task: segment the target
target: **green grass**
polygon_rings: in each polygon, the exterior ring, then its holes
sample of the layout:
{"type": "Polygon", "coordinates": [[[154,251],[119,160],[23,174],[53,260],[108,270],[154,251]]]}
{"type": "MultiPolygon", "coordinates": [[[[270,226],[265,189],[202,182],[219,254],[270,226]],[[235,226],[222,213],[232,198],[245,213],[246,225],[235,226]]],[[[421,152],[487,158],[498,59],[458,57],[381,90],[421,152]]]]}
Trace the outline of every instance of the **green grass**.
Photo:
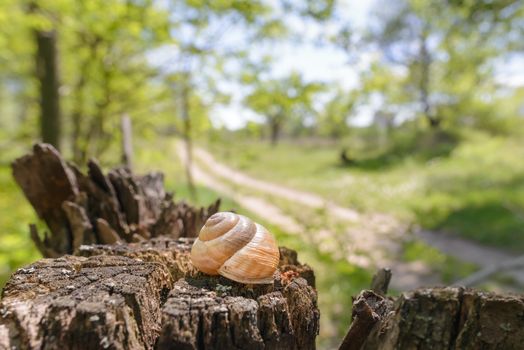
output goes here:
{"type": "Polygon", "coordinates": [[[441,276],[441,280],[446,284],[450,284],[464,278],[473,273],[478,269],[474,264],[462,262],[452,257],[446,255],[434,248],[418,240],[413,240],[405,243],[403,247],[403,261],[410,262],[421,261],[431,268],[433,271],[441,276]]]}
{"type": "Polygon", "coordinates": [[[388,212],[403,220],[419,224],[425,228],[448,231],[482,243],[518,251],[524,250],[524,160],[524,140],[519,138],[489,136],[479,133],[470,133],[461,136],[445,135],[417,135],[417,141],[396,139],[392,146],[374,149],[370,147],[353,148],[354,165],[342,166],[339,160],[341,145],[331,144],[282,142],[276,148],[264,143],[229,138],[229,142],[210,145],[216,157],[253,176],[319,194],[342,205],[355,208],[364,212],[388,212]]]}
{"type": "Polygon", "coordinates": [[[29,237],[29,231],[28,224],[37,221],[37,217],[32,208],[12,178],[10,167],[6,164],[0,165],[0,200],[0,231],[0,287],[1,289],[11,274],[15,269],[33,261],[39,258],[40,256],[29,237]]]}

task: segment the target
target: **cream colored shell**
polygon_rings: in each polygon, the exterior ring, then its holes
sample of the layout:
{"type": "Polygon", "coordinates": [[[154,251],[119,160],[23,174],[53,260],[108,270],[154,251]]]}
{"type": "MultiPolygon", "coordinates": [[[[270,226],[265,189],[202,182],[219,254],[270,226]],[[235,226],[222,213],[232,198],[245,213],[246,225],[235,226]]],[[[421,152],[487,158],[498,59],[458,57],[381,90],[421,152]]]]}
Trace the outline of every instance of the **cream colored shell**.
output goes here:
{"type": "Polygon", "coordinates": [[[203,272],[212,275],[219,274],[235,281],[248,284],[267,283],[272,283],[273,275],[277,268],[279,260],[279,251],[274,237],[262,226],[244,216],[229,212],[220,212],[211,216],[205,223],[192,247],[191,258],[193,265],[203,272]]]}

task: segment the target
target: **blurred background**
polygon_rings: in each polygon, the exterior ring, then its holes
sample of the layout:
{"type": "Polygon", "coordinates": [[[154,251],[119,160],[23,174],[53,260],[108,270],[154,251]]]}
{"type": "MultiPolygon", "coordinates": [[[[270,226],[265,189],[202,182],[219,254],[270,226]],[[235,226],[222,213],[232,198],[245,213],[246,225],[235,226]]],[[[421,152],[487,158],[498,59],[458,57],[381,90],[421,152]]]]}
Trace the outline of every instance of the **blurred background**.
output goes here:
{"type": "Polygon", "coordinates": [[[20,266],[40,258],[29,237],[28,223],[39,220],[11,176],[10,162],[29,151],[33,143],[42,140],[57,146],[67,159],[81,165],[94,156],[107,168],[121,163],[122,125],[132,124],[133,168],[138,173],[161,169],[166,175],[167,188],[194,204],[208,204],[219,195],[225,200],[222,207],[250,215],[273,231],[280,244],[298,250],[300,260],[314,267],[322,317],[319,347],[328,349],[338,344],[350,320],[351,295],[368,286],[377,267],[388,266],[393,269],[393,293],[425,285],[457,283],[477,272],[493,271],[467,283],[488,290],[520,291],[524,282],[521,265],[512,270],[496,265],[516,258],[524,252],[524,2],[516,0],[315,0],[212,0],[4,0],[0,2],[0,262],[0,286],[20,266]]]}

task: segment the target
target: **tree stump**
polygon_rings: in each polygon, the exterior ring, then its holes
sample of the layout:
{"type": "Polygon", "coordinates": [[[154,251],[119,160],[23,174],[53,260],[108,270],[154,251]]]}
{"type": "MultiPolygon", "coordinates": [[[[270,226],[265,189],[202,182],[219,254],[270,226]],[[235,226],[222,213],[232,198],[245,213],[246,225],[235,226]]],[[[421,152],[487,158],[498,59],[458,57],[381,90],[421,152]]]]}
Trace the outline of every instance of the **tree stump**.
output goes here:
{"type": "Polygon", "coordinates": [[[120,242],[134,242],[160,236],[179,237],[195,237],[208,217],[217,212],[220,204],[219,199],[206,208],[195,208],[182,201],[174,203],[173,196],[164,189],[162,173],[150,173],[143,176],[136,176],[128,168],[114,168],[106,175],[96,160],[90,160],[87,165],[88,170],[87,174],[82,173],[78,167],[65,161],[60,154],[53,146],[46,144],[36,144],[33,148],[33,152],[14,161],[12,165],[14,177],[38,215],[48,226],[51,234],[45,233],[43,239],[36,230],[35,226],[31,226],[31,237],[44,257],[56,257],[66,254],[77,254],[80,245],[96,243],[109,244],[120,242]]]}
{"type": "Polygon", "coordinates": [[[502,295],[458,287],[439,287],[437,288],[423,288],[401,294],[398,298],[387,297],[376,291],[369,290],[363,291],[355,299],[353,305],[353,322],[339,350],[408,349],[461,349],[465,350],[488,349],[522,349],[524,342],[524,297],[520,295],[502,295]]]}
{"type": "Polygon", "coordinates": [[[33,224],[31,228],[32,239],[46,258],[17,271],[6,284],[0,304],[0,349],[295,349],[314,349],[319,327],[319,316],[313,271],[306,265],[299,264],[295,251],[280,248],[281,262],[272,284],[260,285],[247,285],[234,282],[222,277],[204,275],[196,270],[190,260],[191,245],[207,218],[218,211],[220,200],[205,208],[195,208],[183,202],[175,202],[172,195],[164,190],[162,173],[135,176],[128,168],[116,168],[105,174],[95,160],[89,161],[87,175],[74,165],[67,163],[51,145],[37,143],[31,153],[13,162],[13,175],[37,213],[46,223],[50,231],[42,238],[33,224]]]}
{"type": "Polygon", "coordinates": [[[314,349],[316,336],[319,330],[319,315],[316,292],[307,282],[313,278],[312,270],[306,265],[299,264],[293,251],[281,249],[280,269],[275,273],[273,285],[245,285],[221,277],[204,275],[193,268],[189,257],[192,239],[158,238],[143,242],[115,245],[85,245],[80,247],[80,256],[66,256],[54,259],[43,259],[16,272],[6,285],[0,305],[0,349],[174,349],[314,349]]]}

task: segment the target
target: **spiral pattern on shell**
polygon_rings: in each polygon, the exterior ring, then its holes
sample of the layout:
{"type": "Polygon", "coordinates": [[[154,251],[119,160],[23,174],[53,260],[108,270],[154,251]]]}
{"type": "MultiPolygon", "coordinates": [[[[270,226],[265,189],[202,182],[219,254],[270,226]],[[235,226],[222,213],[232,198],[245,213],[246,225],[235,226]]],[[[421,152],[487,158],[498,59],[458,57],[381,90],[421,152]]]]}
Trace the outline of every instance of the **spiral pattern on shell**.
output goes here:
{"type": "Polygon", "coordinates": [[[262,226],[244,216],[229,212],[220,212],[211,216],[205,223],[192,247],[191,258],[193,265],[203,272],[212,275],[218,274],[238,282],[250,284],[263,283],[272,283],[273,275],[277,268],[279,260],[279,251],[274,237],[262,226]]]}

